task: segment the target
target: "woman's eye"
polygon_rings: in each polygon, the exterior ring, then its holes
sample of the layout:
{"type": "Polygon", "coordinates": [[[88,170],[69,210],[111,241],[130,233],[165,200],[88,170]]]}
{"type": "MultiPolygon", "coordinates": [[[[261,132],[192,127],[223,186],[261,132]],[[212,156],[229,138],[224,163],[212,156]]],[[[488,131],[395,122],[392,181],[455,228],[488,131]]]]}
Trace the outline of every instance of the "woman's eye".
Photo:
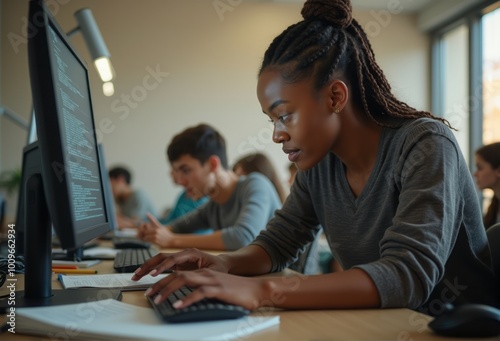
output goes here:
{"type": "Polygon", "coordinates": [[[283,123],[287,121],[289,117],[289,114],[284,114],[286,115],[283,115],[279,117],[279,121],[283,123]]]}

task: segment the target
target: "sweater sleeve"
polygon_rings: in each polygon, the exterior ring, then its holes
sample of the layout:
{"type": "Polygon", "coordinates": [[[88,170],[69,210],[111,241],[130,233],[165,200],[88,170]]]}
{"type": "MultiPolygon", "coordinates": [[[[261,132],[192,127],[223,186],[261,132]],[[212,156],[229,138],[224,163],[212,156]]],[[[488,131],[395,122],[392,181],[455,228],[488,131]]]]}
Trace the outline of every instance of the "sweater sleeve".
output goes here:
{"type": "MultiPolygon", "coordinates": [[[[356,266],[369,274],[379,291],[382,307],[402,307],[417,308],[426,301],[436,285],[444,276],[446,262],[456,241],[459,230],[456,217],[460,214],[462,201],[460,189],[464,171],[461,167],[460,157],[457,145],[446,136],[435,134],[423,135],[401,155],[393,181],[399,192],[399,203],[392,221],[392,225],[387,228],[380,243],[380,260],[356,266]]],[[[373,209],[377,210],[377,205],[373,205],[373,209]]]]}
{"type": "Polygon", "coordinates": [[[208,215],[214,204],[212,201],[209,201],[197,209],[179,217],[171,222],[169,225],[172,226],[173,232],[178,233],[193,233],[198,230],[211,228],[207,215],[208,215]]]}
{"type": "Polygon", "coordinates": [[[314,240],[320,229],[320,227],[307,184],[306,177],[302,172],[298,172],[291,188],[291,191],[282,208],[276,211],[274,218],[270,220],[265,230],[263,230],[252,244],[261,246],[269,255],[272,261],[272,267],[271,272],[281,271],[297,260],[301,252],[303,252],[308,243],[314,240]]]}
{"type": "Polygon", "coordinates": [[[261,230],[265,228],[268,221],[273,216],[274,212],[280,205],[279,199],[275,189],[269,180],[265,176],[255,173],[246,177],[247,179],[237,194],[241,203],[239,209],[235,222],[230,226],[225,227],[221,230],[223,243],[227,250],[235,250],[240,248],[249,244],[254,240],[261,230]]]}

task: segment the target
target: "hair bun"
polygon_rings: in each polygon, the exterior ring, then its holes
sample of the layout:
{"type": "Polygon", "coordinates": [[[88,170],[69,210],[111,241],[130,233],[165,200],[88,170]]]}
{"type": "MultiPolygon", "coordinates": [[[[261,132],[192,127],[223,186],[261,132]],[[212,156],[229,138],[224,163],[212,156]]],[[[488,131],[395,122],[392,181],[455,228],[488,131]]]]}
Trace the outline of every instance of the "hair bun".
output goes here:
{"type": "Polygon", "coordinates": [[[329,22],[335,26],[343,28],[348,27],[352,21],[352,8],[350,0],[307,0],[304,5],[301,12],[302,15],[305,20],[310,19],[321,19],[329,22]]]}

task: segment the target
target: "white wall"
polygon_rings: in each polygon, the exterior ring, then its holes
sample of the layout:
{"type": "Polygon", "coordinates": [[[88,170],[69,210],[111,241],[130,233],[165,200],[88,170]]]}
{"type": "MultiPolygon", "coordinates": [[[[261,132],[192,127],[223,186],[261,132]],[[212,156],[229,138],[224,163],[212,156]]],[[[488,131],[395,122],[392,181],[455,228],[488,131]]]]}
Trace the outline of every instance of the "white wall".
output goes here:
{"type": "MultiPolygon", "coordinates": [[[[116,94],[109,98],[102,95],[98,78],[93,66],[89,66],[96,121],[105,150],[109,166],[120,163],[128,165],[135,174],[134,183],[148,191],[160,210],[172,203],[179,190],[170,182],[165,155],[165,148],[174,134],[187,127],[202,122],[214,125],[227,138],[229,159],[231,163],[243,154],[262,149],[273,159],[285,183],[287,176],[287,160],[280,147],[271,142],[271,127],[263,114],[255,95],[256,76],[263,54],[274,37],[291,24],[300,20],[301,4],[291,4],[244,1],[222,14],[216,11],[212,1],[200,0],[183,1],[165,0],[52,0],[53,10],[61,26],[68,31],[76,25],[72,13],[83,7],[91,8],[110,50],[117,77],[115,81],[116,94]],[[169,75],[159,77],[155,83],[149,76],[151,69],[157,69],[169,75]]],[[[397,94],[410,104],[422,109],[429,109],[429,42],[427,37],[418,31],[415,16],[397,15],[379,12],[355,12],[355,16],[367,29],[378,60],[397,94]]],[[[28,1],[2,0],[3,5],[1,50],[2,96],[4,103],[27,118],[31,105],[26,55],[26,44],[15,45],[11,41],[15,35],[22,37],[28,1]]],[[[2,158],[0,171],[20,166],[20,152],[27,135],[18,128],[7,127],[5,122],[0,139],[2,158]]],[[[71,39],[85,60],[90,60],[80,34],[71,39]]]]}

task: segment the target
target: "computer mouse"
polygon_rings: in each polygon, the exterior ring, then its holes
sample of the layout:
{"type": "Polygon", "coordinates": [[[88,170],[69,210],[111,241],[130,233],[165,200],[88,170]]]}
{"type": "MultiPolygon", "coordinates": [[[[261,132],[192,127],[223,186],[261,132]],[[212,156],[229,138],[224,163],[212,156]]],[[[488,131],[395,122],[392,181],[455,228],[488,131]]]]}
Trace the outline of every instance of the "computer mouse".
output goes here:
{"type": "Polygon", "coordinates": [[[430,329],[439,335],[458,337],[491,337],[500,335],[500,310],[487,305],[477,304],[466,304],[454,307],[452,306],[440,315],[436,316],[428,325],[430,329]]]}

